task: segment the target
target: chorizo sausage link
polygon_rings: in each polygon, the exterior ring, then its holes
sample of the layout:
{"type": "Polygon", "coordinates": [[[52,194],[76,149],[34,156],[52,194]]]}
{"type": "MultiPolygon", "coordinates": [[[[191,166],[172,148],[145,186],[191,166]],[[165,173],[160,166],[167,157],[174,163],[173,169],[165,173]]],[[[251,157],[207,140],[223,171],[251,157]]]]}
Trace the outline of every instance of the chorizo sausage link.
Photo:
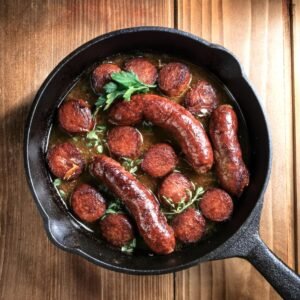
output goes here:
{"type": "Polygon", "coordinates": [[[211,145],[202,124],[189,112],[179,104],[160,96],[149,94],[143,95],[144,105],[144,117],[152,123],[165,129],[171,133],[175,137],[187,159],[194,169],[199,173],[207,172],[211,167],[213,163],[213,153],[211,145]]]}
{"type": "Polygon", "coordinates": [[[209,127],[210,136],[214,147],[214,154],[216,166],[216,173],[222,187],[231,194],[236,196],[240,196],[245,187],[249,184],[249,173],[242,157],[242,153],[237,135],[238,125],[237,117],[233,109],[230,105],[220,105],[212,114],[209,127]]]}
{"type": "Polygon", "coordinates": [[[159,211],[159,203],[150,191],[131,174],[124,169],[118,162],[104,155],[95,156],[90,168],[91,173],[94,176],[106,185],[116,196],[120,198],[135,220],[137,224],[140,233],[149,247],[157,254],[167,254],[173,252],[175,247],[175,239],[173,230],[167,223],[165,216],[159,211]]]}

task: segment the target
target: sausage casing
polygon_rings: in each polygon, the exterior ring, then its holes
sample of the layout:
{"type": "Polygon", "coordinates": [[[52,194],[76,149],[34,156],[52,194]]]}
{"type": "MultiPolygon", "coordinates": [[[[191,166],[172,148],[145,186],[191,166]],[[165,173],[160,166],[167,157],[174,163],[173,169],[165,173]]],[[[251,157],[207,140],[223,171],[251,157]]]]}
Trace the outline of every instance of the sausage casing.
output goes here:
{"type": "Polygon", "coordinates": [[[124,169],[118,162],[104,155],[94,156],[94,159],[90,167],[91,174],[105,184],[116,196],[120,198],[135,220],[139,231],[144,240],[151,250],[158,254],[167,254],[173,252],[175,247],[175,239],[173,230],[167,223],[165,216],[159,211],[159,203],[151,192],[131,174],[124,169]]]}
{"type": "Polygon", "coordinates": [[[237,117],[233,109],[230,105],[220,105],[212,114],[209,127],[209,131],[212,142],[213,143],[216,168],[216,174],[222,187],[228,192],[233,195],[240,196],[244,189],[249,183],[249,173],[242,157],[242,153],[237,134],[238,128],[238,122],[237,117]]]}
{"type": "Polygon", "coordinates": [[[163,97],[151,94],[143,95],[144,105],[144,117],[156,125],[161,127],[167,130],[175,137],[187,159],[193,168],[199,173],[205,173],[212,167],[213,161],[213,151],[209,140],[201,122],[196,119],[193,115],[180,105],[163,97]]]}

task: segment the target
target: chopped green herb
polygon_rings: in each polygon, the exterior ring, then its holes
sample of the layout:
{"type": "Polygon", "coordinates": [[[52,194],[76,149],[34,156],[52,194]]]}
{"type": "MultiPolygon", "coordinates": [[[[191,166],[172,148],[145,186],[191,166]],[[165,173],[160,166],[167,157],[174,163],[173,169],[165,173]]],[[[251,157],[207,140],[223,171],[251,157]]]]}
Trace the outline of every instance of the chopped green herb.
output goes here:
{"type": "Polygon", "coordinates": [[[72,137],[72,138],[76,143],[78,141],[78,137],[72,137]]]}
{"type": "Polygon", "coordinates": [[[98,145],[96,148],[97,152],[99,153],[103,153],[103,146],[102,145],[98,145]]]}
{"type": "Polygon", "coordinates": [[[136,239],[133,239],[132,241],[125,245],[121,247],[121,251],[126,253],[131,254],[134,250],[136,246],[136,239]]]}
{"type": "Polygon", "coordinates": [[[104,145],[104,144],[106,141],[103,137],[99,137],[99,135],[102,136],[105,132],[107,128],[103,125],[97,125],[94,130],[90,131],[86,136],[87,139],[90,140],[86,145],[88,147],[96,147],[96,151],[99,153],[103,153],[104,145]]]}
{"type": "Polygon", "coordinates": [[[60,178],[56,178],[53,182],[54,186],[57,187],[61,185],[62,181],[60,178]]]}
{"type": "Polygon", "coordinates": [[[98,136],[95,130],[90,131],[87,135],[86,138],[90,140],[98,140],[99,137],[98,136]]]}
{"type": "Polygon", "coordinates": [[[124,213],[121,202],[119,199],[117,199],[113,202],[111,202],[105,212],[105,214],[101,217],[101,221],[102,220],[109,214],[124,213]]]}
{"type": "Polygon", "coordinates": [[[97,100],[95,104],[96,109],[94,113],[94,117],[97,114],[100,108],[103,108],[103,110],[107,110],[116,99],[121,98],[125,101],[130,101],[131,96],[136,93],[144,93],[149,92],[150,88],[155,88],[157,85],[151,85],[142,83],[138,78],[136,74],[132,72],[120,71],[122,72],[113,73],[111,76],[112,81],[108,83],[104,86],[104,94],[100,96],[97,100]]]}
{"type": "Polygon", "coordinates": [[[138,170],[138,166],[141,164],[142,160],[143,159],[138,159],[134,160],[124,157],[120,158],[123,160],[122,166],[129,172],[134,175],[137,171],[138,170]]]}
{"type": "Polygon", "coordinates": [[[60,189],[58,190],[62,198],[63,196],[63,199],[66,195],[66,193],[62,190],[60,189]]]}

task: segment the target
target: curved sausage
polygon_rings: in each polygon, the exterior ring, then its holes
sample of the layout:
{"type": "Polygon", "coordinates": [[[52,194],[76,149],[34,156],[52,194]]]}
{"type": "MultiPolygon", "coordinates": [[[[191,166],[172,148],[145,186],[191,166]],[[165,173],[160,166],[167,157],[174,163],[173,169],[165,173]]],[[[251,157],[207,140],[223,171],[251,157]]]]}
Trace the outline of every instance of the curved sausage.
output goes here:
{"type": "Polygon", "coordinates": [[[75,189],[71,196],[71,206],[73,211],[82,221],[89,222],[94,222],[105,214],[106,207],[105,201],[101,195],[96,189],[91,186],[87,184],[81,184],[75,189]]]}
{"type": "Polygon", "coordinates": [[[191,181],[186,178],[185,176],[178,172],[173,172],[173,173],[167,176],[162,183],[159,190],[159,198],[162,203],[166,205],[168,205],[164,199],[164,197],[168,198],[171,201],[176,204],[183,200],[186,202],[189,200],[189,195],[187,191],[188,190],[192,190],[193,188],[191,181]]]}
{"type": "Polygon", "coordinates": [[[193,208],[188,208],[183,212],[175,217],[172,221],[172,227],[174,231],[176,239],[184,243],[194,243],[200,240],[203,235],[204,235],[205,231],[205,227],[206,223],[204,218],[201,213],[193,208]]]}
{"type": "Polygon", "coordinates": [[[57,177],[66,180],[71,180],[77,178],[82,172],[84,168],[85,163],[83,158],[80,152],[73,144],[66,142],[67,143],[58,144],[48,150],[47,157],[48,166],[53,174],[57,177]]]}
{"type": "Polygon", "coordinates": [[[127,71],[131,71],[135,73],[140,81],[146,84],[154,84],[156,80],[158,75],[156,67],[147,59],[142,57],[136,57],[138,58],[133,58],[127,61],[124,68],[127,71]]]}
{"type": "Polygon", "coordinates": [[[90,108],[90,105],[85,101],[81,99],[75,100],[77,99],[73,99],[64,102],[58,109],[58,120],[60,125],[66,132],[71,133],[84,133],[88,132],[94,128],[94,122],[90,108]]]}
{"type": "Polygon", "coordinates": [[[213,189],[208,190],[203,196],[200,202],[199,207],[204,216],[209,220],[219,222],[227,220],[231,216],[233,209],[233,202],[229,194],[222,190],[217,188],[213,188],[213,189]]]}
{"type": "Polygon", "coordinates": [[[135,95],[130,98],[130,101],[122,101],[117,103],[113,105],[109,112],[108,117],[108,121],[113,124],[118,125],[134,125],[138,123],[142,120],[143,114],[143,108],[142,95],[135,95]]]}
{"type": "Polygon", "coordinates": [[[185,106],[192,114],[201,116],[205,116],[210,115],[213,110],[218,106],[219,102],[215,89],[213,88],[211,84],[204,80],[199,80],[187,93],[185,97],[185,106]]]}
{"type": "Polygon", "coordinates": [[[133,228],[126,215],[121,213],[116,213],[118,214],[110,214],[100,221],[100,230],[101,234],[106,241],[112,245],[117,247],[121,247],[125,245],[131,241],[134,237],[133,228]]]}
{"type": "Polygon", "coordinates": [[[193,168],[199,173],[205,173],[212,167],[213,161],[213,153],[211,145],[202,124],[189,112],[180,105],[163,97],[151,94],[147,94],[143,96],[144,104],[144,114],[145,118],[154,124],[163,128],[170,132],[175,137],[187,159],[193,168]]]}
{"type": "Polygon", "coordinates": [[[133,127],[127,126],[119,126],[112,129],[108,132],[107,140],[109,149],[111,153],[118,157],[136,158],[140,155],[141,151],[142,142],[143,142],[141,133],[133,127]]]}
{"type": "Polygon", "coordinates": [[[181,63],[175,63],[177,62],[173,63],[168,63],[167,65],[163,66],[159,73],[158,82],[158,84],[160,88],[166,95],[171,96],[178,96],[180,95],[187,89],[192,77],[187,66],[181,63]]]}
{"type": "Polygon", "coordinates": [[[153,177],[162,177],[174,170],[178,160],[176,155],[173,149],[170,145],[163,143],[159,143],[161,144],[156,144],[150,147],[146,153],[142,162],[141,166],[142,170],[148,174],[153,177]]]}
{"type": "Polygon", "coordinates": [[[96,67],[92,73],[91,77],[91,81],[94,92],[97,94],[101,93],[105,84],[109,82],[111,79],[111,74],[114,73],[120,72],[121,70],[119,66],[115,64],[109,63],[103,63],[96,67]]]}
{"type": "Polygon", "coordinates": [[[235,196],[240,196],[244,189],[249,183],[249,173],[242,157],[242,153],[237,134],[238,128],[238,124],[237,117],[233,109],[230,105],[220,105],[212,114],[209,127],[209,131],[212,142],[213,143],[216,166],[216,173],[221,185],[226,191],[235,196]]]}
{"type": "Polygon", "coordinates": [[[175,247],[175,239],[173,230],[167,223],[165,216],[159,211],[159,203],[151,192],[131,174],[124,169],[118,162],[104,155],[94,156],[94,159],[90,167],[91,174],[94,176],[107,186],[116,196],[120,198],[135,220],[139,231],[144,240],[151,250],[158,254],[167,254],[173,252],[175,247]]]}

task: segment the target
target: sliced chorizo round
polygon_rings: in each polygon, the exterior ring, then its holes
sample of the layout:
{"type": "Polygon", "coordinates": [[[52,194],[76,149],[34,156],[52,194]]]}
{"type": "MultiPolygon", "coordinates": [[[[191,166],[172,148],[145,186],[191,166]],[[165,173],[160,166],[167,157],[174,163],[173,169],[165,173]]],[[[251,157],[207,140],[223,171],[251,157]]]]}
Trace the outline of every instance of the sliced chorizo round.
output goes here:
{"type": "Polygon", "coordinates": [[[219,102],[216,91],[210,83],[205,80],[199,80],[187,93],[184,100],[185,106],[192,114],[201,116],[205,116],[210,115],[213,110],[218,106],[219,102]]]}
{"type": "Polygon", "coordinates": [[[131,241],[134,237],[134,233],[133,228],[128,218],[125,214],[119,213],[114,214],[110,214],[100,221],[100,230],[101,234],[106,241],[112,245],[117,247],[121,247],[125,245],[131,241]]]}
{"type": "Polygon", "coordinates": [[[162,177],[173,171],[175,169],[177,162],[177,157],[173,149],[169,144],[163,143],[152,145],[145,154],[141,166],[142,170],[148,174],[153,177],[162,177]]]}
{"type": "Polygon", "coordinates": [[[195,209],[190,207],[180,214],[175,217],[172,221],[172,227],[174,231],[176,239],[181,242],[186,244],[189,243],[195,243],[201,239],[205,232],[205,227],[206,223],[204,218],[199,211],[195,210],[195,209]]]}
{"type": "Polygon", "coordinates": [[[162,67],[159,73],[158,79],[158,83],[159,87],[166,95],[171,96],[179,96],[187,89],[192,77],[192,76],[187,66],[181,63],[177,62],[172,62],[174,63],[169,63],[162,67]]]}
{"type": "Polygon", "coordinates": [[[148,84],[154,84],[156,80],[158,75],[157,70],[154,64],[151,63],[148,59],[141,57],[137,57],[129,60],[125,63],[125,67],[123,68],[127,71],[130,71],[135,73],[140,81],[143,83],[148,84]]]}
{"type": "Polygon", "coordinates": [[[104,85],[110,81],[111,79],[111,74],[114,73],[120,72],[121,70],[119,66],[115,64],[111,63],[103,63],[96,67],[92,73],[91,78],[92,87],[95,93],[98,94],[102,92],[103,90],[104,85]]]}
{"type": "Polygon", "coordinates": [[[71,206],[74,213],[80,220],[87,222],[93,222],[97,220],[103,216],[105,212],[106,208],[105,201],[101,195],[96,189],[91,186],[87,184],[80,184],[74,191],[71,196],[71,206]]]}
{"type": "Polygon", "coordinates": [[[233,203],[232,199],[229,194],[222,190],[217,188],[214,188],[207,191],[203,196],[200,202],[199,206],[201,211],[206,218],[212,221],[220,222],[225,221],[229,219],[232,213],[233,209],[233,203]]]}
{"type": "Polygon", "coordinates": [[[71,180],[77,178],[82,172],[84,168],[85,163],[83,158],[80,152],[73,144],[66,142],[67,143],[58,144],[48,150],[47,159],[48,165],[52,174],[61,179],[66,180],[71,180]]]}
{"type": "Polygon", "coordinates": [[[169,205],[165,199],[166,198],[173,203],[176,204],[183,200],[185,202],[189,200],[189,195],[188,190],[192,191],[193,187],[193,186],[190,180],[182,174],[178,172],[173,172],[164,179],[160,187],[159,192],[159,198],[161,202],[165,205],[169,205]]]}
{"type": "Polygon", "coordinates": [[[131,97],[130,101],[122,101],[117,103],[113,105],[109,112],[108,117],[108,121],[113,124],[116,125],[130,125],[132,126],[138,123],[142,120],[143,116],[143,102],[142,95],[135,95],[131,97]]]}
{"type": "Polygon", "coordinates": [[[112,154],[118,157],[125,157],[133,159],[138,157],[141,153],[142,139],[142,135],[138,130],[133,127],[127,126],[117,126],[110,130],[108,134],[107,139],[109,149],[112,154]]]}
{"type": "Polygon", "coordinates": [[[88,132],[93,129],[95,123],[91,112],[90,105],[85,101],[81,99],[72,99],[67,101],[66,101],[59,107],[58,112],[58,119],[60,127],[67,132],[71,134],[80,133],[84,133],[88,132]]]}

